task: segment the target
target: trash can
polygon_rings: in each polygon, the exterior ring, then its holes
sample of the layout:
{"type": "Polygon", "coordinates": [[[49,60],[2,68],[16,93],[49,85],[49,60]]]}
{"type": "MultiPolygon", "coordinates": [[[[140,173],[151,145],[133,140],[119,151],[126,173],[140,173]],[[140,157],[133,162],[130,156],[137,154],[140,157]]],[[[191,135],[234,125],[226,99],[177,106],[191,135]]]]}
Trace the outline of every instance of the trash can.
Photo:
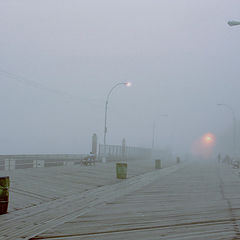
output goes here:
{"type": "Polygon", "coordinates": [[[0,177],[0,214],[5,214],[7,213],[9,198],[9,184],[10,186],[9,176],[5,176],[7,177],[0,177]]]}
{"type": "Polygon", "coordinates": [[[161,169],[162,168],[161,164],[161,160],[160,159],[156,159],[158,160],[155,160],[155,169],[161,169]]]}
{"type": "Polygon", "coordinates": [[[116,175],[118,179],[126,179],[127,177],[127,163],[116,163],[116,175]]]}

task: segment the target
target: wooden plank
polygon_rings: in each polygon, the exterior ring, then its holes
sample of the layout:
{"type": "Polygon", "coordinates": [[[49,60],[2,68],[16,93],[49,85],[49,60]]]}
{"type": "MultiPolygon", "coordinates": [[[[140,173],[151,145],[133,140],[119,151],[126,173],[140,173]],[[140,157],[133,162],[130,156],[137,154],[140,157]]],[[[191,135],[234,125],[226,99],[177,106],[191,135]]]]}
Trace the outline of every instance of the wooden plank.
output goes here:
{"type": "Polygon", "coordinates": [[[141,188],[117,199],[106,203],[100,207],[93,209],[82,216],[55,227],[32,239],[93,239],[103,240],[118,239],[136,239],[140,240],[151,239],[181,240],[224,239],[239,239],[240,207],[240,190],[239,186],[240,182],[239,177],[235,174],[227,167],[205,162],[206,163],[194,163],[180,169],[175,173],[156,180],[153,184],[141,188]]]}
{"type": "MultiPolygon", "coordinates": [[[[42,168],[28,169],[21,169],[10,171],[0,171],[0,176],[9,175],[11,180],[9,212],[10,212],[43,203],[47,201],[51,201],[74,194],[79,193],[101,186],[109,184],[117,183],[118,181],[115,176],[115,163],[101,164],[99,163],[94,166],[82,166],[78,165],[59,167],[42,168]]],[[[128,168],[128,177],[130,178],[143,173],[154,170],[154,163],[150,161],[130,161],[128,168]]]]}
{"type": "MultiPolygon", "coordinates": [[[[13,239],[17,238],[22,239],[28,238],[46,230],[47,229],[53,227],[77,217],[100,205],[105,202],[131,192],[148,184],[160,176],[164,176],[177,170],[180,166],[176,166],[163,170],[160,172],[156,171],[137,176],[124,181],[115,180],[116,184],[108,185],[80,193],[82,194],[77,193],[60,198],[54,201],[46,202],[34,207],[23,209],[0,217],[0,228],[1,236],[5,239],[13,239]]],[[[107,165],[106,164],[104,170],[105,170],[107,165]]]]}

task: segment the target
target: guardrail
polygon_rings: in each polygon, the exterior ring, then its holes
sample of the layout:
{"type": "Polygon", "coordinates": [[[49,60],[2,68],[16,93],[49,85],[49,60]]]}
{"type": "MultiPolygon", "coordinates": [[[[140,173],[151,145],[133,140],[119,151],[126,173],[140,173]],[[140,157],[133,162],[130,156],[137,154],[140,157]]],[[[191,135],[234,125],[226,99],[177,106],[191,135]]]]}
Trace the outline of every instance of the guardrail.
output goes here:
{"type": "Polygon", "coordinates": [[[0,170],[12,170],[16,169],[37,168],[43,167],[60,166],[65,166],[77,164],[86,165],[86,163],[85,159],[87,155],[85,154],[65,154],[61,155],[57,154],[53,154],[49,155],[0,155],[0,170]]]}
{"type": "MultiPolygon", "coordinates": [[[[31,168],[38,168],[56,166],[66,166],[78,164],[83,165],[88,165],[88,161],[86,160],[87,154],[46,154],[32,155],[0,155],[0,170],[9,170],[31,168]]],[[[143,148],[127,146],[115,145],[105,145],[100,144],[98,154],[96,160],[101,162],[104,155],[104,151],[105,153],[106,161],[125,161],[138,160],[163,159],[170,163],[172,158],[171,152],[167,150],[163,151],[153,151],[149,148],[143,148]]],[[[90,165],[93,163],[89,160],[90,165]]]]}
{"type": "Polygon", "coordinates": [[[107,161],[124,161],[146,159],[151,159],[152,149],[146,148],[133,147],[129,146],[113,145],[104,145],[100,144],[99,146],[98,159],[100,162],[102,158],[105,157],[107,161]]]}

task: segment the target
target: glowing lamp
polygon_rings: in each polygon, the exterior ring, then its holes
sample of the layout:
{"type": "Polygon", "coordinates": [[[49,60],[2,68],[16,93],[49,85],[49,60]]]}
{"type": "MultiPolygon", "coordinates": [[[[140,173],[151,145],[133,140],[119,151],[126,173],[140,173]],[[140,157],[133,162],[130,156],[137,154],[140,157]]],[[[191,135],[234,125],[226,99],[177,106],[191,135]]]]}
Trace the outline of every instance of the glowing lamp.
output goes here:
{"type": "Polygon", "coordinates": [[[131,87],[132,85],[132,83],[131,82],[127,82],[124,84],[128,87],[131,87]]]}
{"type": "Polygon", "coordinates": [[[203,142],[206,144],[210,145],[214,143],[215,141],[215,136],[213,134],[209,133],[207,135],[206,133],[203,137],[203,142]]]}

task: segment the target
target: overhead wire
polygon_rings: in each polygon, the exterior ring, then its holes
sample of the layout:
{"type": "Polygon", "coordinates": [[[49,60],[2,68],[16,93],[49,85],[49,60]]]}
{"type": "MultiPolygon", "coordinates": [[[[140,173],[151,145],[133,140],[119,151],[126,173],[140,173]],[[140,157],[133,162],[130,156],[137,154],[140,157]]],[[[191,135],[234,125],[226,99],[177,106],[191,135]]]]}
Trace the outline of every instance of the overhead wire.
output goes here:
{"type": "Polygon", "coordinates": [[[24,77],[19,75],[0,68],[0,73],[2,73],[6,75],[10,78],[22,84],[35,88],[42,90],[44,90],[61,96],[72,97],[71,95],[65,92],[54,89],[47,86],[43,84],[36,81],[30,80],[24,77]]]}
{"type": "Polygon", "coordinates": [[[49,92],[59,96],[62,96],[73,99],[74,98],[78,98],[82,103],[85,102],[83,103],[87,102],[96,105],[102,105],[102,100],[101,100],[94,98],[81,98],[79,99],[79,96],[75,96],[64,91],[57,90],[53,88],[51,88],[37,81],[33,80],[31,80],[18,74],[11,72],[8,71],[4,69],[0,68],[0,74],[4,74],[7,77],[21,84],[41,90],[49,92]]]}

